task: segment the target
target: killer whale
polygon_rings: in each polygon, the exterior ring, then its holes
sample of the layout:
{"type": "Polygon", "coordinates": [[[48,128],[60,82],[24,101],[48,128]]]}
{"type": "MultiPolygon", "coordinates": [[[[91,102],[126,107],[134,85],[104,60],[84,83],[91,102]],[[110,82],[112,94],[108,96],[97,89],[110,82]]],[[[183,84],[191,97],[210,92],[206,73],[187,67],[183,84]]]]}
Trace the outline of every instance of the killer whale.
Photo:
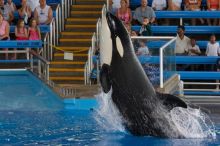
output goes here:
{"type": "Polygon", "coordinates": [[[100,80],[103,91],[107,94],[112,88],[112,99],[114,103],[118,109],[123,118],[123,121],[125,126],[131,134],[139,136],[148,135],[152,136],[167,137],[179,138],[183,137],[180,132],[173,127],[172,124],[164,113],[176,107],[180,107],[187,108],[187,104],[176,96],[171,95],[167,94],[161,94],[156,92],[151,84],[135,54],[131,40],[127,31],[121,21],[111,13],[107,12],[107,14],[102,16],[101,34],[100,43],[100,59],[101,63],[100,80]]]}

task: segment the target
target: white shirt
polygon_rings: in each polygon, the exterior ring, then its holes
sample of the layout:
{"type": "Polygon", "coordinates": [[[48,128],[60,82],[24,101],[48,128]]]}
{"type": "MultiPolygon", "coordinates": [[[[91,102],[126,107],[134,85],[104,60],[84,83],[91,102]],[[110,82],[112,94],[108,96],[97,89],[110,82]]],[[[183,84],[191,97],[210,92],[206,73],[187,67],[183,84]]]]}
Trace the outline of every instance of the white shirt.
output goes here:
{"type": "Polygon", "coordinates": [[[209,56],[218,56],[218,53],[220,53],[219,43],[217,42],[213,44],[210,43],[210,41],[207,45],[206,51],[206,55],[209,56]]]}
{"type": "Polygon", "coordinates": [[[113,0],[113,4],[112,7],[115,8],[120,8],[121,7],[120,2],[120,0],[113,0]]]}
{"type": "Polygon", "coordinates": [[[190,39],[186,36],[183,36],[185,37],[181,40],[177,34],[177,37],[175,47],[175,53],[182,54],[188,51],[188,47],[190,43],[190,39]]]}
{"type": "Polygon", "coordinates": [[[41,9],[40,6],[36,7],[36,10],[38,14],[39,22],[40,24],[44,24],[47,20],[48,19],[48,15],[50,7],[51,6],[46,5],[44,9],[41,9]]]}
{"type": "Polygon", "coordinates": [[[31,9],[33,13],[35,9],[38,5],[39,7],[39,1],[37,0],[27,0],[27,5],[30,6],[31,9]]]}
{"type": "Polygon", "coordinates": [[[149,55],[149,50],[147,46],[143,47],[138,48],[138,55],[149,55]]]}
{"type": "Polygon", "coordinates": [[[201,53],[200,49],[198,45],[195,45],[193,48],[192,45],[189,45],[188,50],[188,55],[193,56],[199,55],[193,52],[194,51],[195,51],[199,53],[200,54],[201,53]],[[193,51],[192,52],[192,50],[193,50],[193,51]]]}
{"type": "Polygon", "coordinates": [[[152,8],[155,8],[157,10],[162,10],[166,7],[167,3],[166,5],[166,0],[153,0],[152,4],[152,8]]]}

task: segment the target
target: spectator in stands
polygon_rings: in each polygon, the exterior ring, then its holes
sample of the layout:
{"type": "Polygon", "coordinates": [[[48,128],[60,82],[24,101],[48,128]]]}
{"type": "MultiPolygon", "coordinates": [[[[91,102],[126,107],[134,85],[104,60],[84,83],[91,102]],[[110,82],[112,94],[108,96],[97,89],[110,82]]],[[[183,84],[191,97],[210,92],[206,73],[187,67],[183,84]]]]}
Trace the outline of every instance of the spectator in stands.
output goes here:
{"type": "Polygon", "coordinates": [[[145,17],[149,19],[149,23],[154,23],[155,21],[156,16],[154,11],[151,7],[147,6],[148,2],[147,0],[141,0],[141,6],[137,8],[136,9],[134,13],[134,14],[133,18],[135,22],[133,23],[140,25],[144,24],[143,23],[143,20],[145,17]]]}
{"type": "MultiPolygon", "coordinates": [[[[207,0],[207,10],[210,11],[216,11],[220,9],[219,5],[220,1],[220,0],[207,0]]],[[[213,25],[217,25],[217,19],[207,19],[208,24],[209,26],[213,25]],[[212,21],[214,22],[211,22],[212,21]]]]}
{"type": "Polygon", "coordinates": [[[125,25],[130,25],[132,18],[132,16],[130,8],[127,7],[127,1],[126,0],[122,0],[120,1],[121,7],[117,9],[116,14],[116,15],[124,24],[125,25]]]}
{"type": "MultiPolygon", "coordinates": [[[[170,11],[180,11],[181,10],[181,6],[182,0],[168,0],[168,6],[167,10],[170,11]]],[[[166,25],[170,25],[170,23],[169,19],[166,19],[166,25]]]]}
{"type": "Polygon", "coordinates": [[[149,19],[145,17],[143,20],[143,23],[140,29],[139,34],[143,36],[151,36],[152,35],[151,26],[149,23],[149,19]]]}
{"type": "MultiPolygon", "coordinates": [[[[25,27],[25,23],[23,19],[19,19],[17,23],[17,26],[15,28],[15,32],[16,40],[28,40],[28,33],[26,28],[25,27]]],[[[14,53],[12,59],[16,59],[17,57],[16,53],[14,53]]],[[[16,50],[15,48],[14,50],[16,50]]]]}
{"type": "Polygon", "coordinates": [[[166,0],[153,0],[152,3],[152,8],[156,11],[161,11],[166,10],[167,4],[166,0]]]}
{"type": "Polygon", "coordinates": [[[201,53],[200,49],[198,45],[196,45],[196,39],[192,37],[191,36],[190,45],[188,47],[188,55],[193,56],[197,56],[201,54],[201,53]]]}
{"type": "Polygon", "coordinates": [[[220,55],[220,51],[219,44],[220,43],[216,42],[216,37],[214,34],[210,36],[210,40],[207,45],[206,52],[205,54],[208,56],[219,56],[220,55]]]}
{"type": "Polygon", "coordinates": [[[38,5],[39,7],[39,1],[37,0],[27,0],[27,4],[31,9],[31,10],[33,13],[35,9],[38,5]]]}
{"type": "Polygon", "coordinates": [[[29,28],[28,27],[28,32],[29,40],[41,40],[41,34],[40,29],[37,24],[37,22],[33,17],[30,21],[29,28]]]}
{"type": "MultiPolygon", "coordinates": [[[[120,4],[121,2],[120,1],[122,0],[109,0],[112,1],[112,7],[116,9],[120,8],[120,4]]],[[[130,2],[128,1],[130,0],[126,0],[127,7],[129,7],[130,2]]]]}
{"type": "Polygon", "coordinates": [[[147,41],[143,40],[138,41],[140,42],[140,47],[138,49],[137,53],[136,53],[138,56],[147,55],[147,56],[151,54],[150,53],[148,47],[146,46],[146,42],[147,41]]]}
{"type": "Polygon", "coordinates": [[[13,14],[16,10],[17,11],[16,5],[14,4],[12,0],[7,0],[6,7],[7,5],[9,9],[13,14]]]}
{"type": "MultiPolygon", "coordinates": [[[[210,36],[210,40],[207,45],[206,51],[205,55],[206,53],[206,56],[218,56],[220,55],[220,51],[219,44],[220,43],[216,42],[216,37],[214,34],[210,36]]],[[[206,68],[206,70],[211,70],[211,71],[215,70],[215,65],[208,65],[206,68]]]]}
{"type": "MultiPolygon", "coordinates": [[[[134,51],[137,52],[139,47],[140,47],[140,45],[138,39],[132,39],[132,43],[134,48],[134,51]]],[[[133,30],[131,30],[131,34],[129,35],[134,36],[138,36],[137,32],[133,30]]]]}
{"type": "Polygon", "coordinates": [[[180,11],[181,10],[181,6],[182,0],[168,0],[168,10],[173,11],[180,11]]]}
{"type": "MultiPolygon", "coordinates": [[[[5,20],[4,19],[3,15],[0,11],[0,39],[1,41],[6,40],[10,40],[9,34],[10,30],[9,23],[5,20]]],[[[5,59],[8,60],[8,53],[5,54],[5,59]]],[[[9,49],[4,49],[6,51],[9,49]]]]}
{"type": "Polygon", "coordinates": [[[185,31],[185,27],[183,25],[179,25],[177,29],[178,29],[177,32],[177,37],[175,47],[175,51],[176,55],[178,55],[183,56],[181,55],[186,55],[186,54],[188,51],[188,47],[190,43],[190,39],[186,36],[184,35],[185,31]]]}
{"type": "Polygon", "coordinates": [[[13,14],[10,10],[7,5],[4,5],[4,0],[0,0],[0,11],[3,15],[4,19],[5,20],[9,22],[10,25],[14,19],[14,15],[13,14]]]}
{"type": "Polygon", "coordinates": [[[36,19],[38,24],[42,25],[46,25],[50,24],[50,21],[51,23],[53,17],[53,13],[51,7],[46,4],[46,0],[39,0],[40,5],[39,6],[35,8],[34,14],[34,18],[36,19]]]}
{"type": "Polygon", "coordinates": [[[20,18],[18,19],[23,19],[26,25],[27,24],[28,24],[32,14],[31,9],[27,4],[27,0],[22,0],[21,3],[21,8],[18,9],[19,16],[20,18]]]}
{"type": "MultiPolygon", "coordinates": [[[[192,11],[200,11],[201,9],[200,10],[202,0],[185,0],[185,10],[192,11]]],[[[196,25],[196,19],[191,18],[193,19],[191,19],[192,25],[196,25]]],[[[201,24],[204,24],[204,20],[202,18],[198,19],[200,20],[201,24]]]]}

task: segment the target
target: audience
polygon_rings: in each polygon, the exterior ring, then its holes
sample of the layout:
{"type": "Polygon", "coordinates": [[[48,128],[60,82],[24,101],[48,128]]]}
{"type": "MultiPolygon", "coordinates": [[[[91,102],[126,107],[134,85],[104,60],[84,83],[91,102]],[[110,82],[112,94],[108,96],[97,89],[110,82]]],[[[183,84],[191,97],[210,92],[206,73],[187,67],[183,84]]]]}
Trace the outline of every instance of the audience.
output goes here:
{"type": "Polygon", "coordinates": [[[219,44],[220,43],[216,42],[216,37],[214,34],[210,36],[210,40],[207,45],[206,51],[205,55],[206,53],[206,56],[219,56],[220,55],[220,51],[219,44]]]}
{"type": "Polygon", "coordinates": [[[141,0],[141,6],[137,8],[136,9],[134,13],[134,14],[133,18],[135,22],[133,23],[136,23],[140,25],[144,24],[143,23],[143,20],[145,17],[149,19],[149,23],[154,23],[155,21],[156,16],[154,11],[151,7],[147,6],[148,2],[147,0],[141,0]]]}
{"type": "Polygon", "coordinates": [[[22,0],[21,3],[21,8],[18,9],[18,11],[20,19],[23,19],[26,25],[27,24],[28,24],[32,14],[31,9],[27,4],[27,0],[22,0]]]}
{"type": "MultiPolygon", "coordinates": [[[[200,11],[201,9],[200,10],[201,5],[201,1],[203,0],[185,0],[185,10],[192,11],[200,11]]],[[[192,25],[196,25],[196,19],[193,19],[192,17],[191,21],[192,25]]],[[[202,18],[198,19],[200,20],[201,24],[204,24],[204,20],[202,18]]]]}
{"type": "Polygon", "coordinates": [[[29,40],[41,40],[41,34],[40,29],[37,24],[37,21],[36,20],[32,18],[30,21],[29,28],[28,27],[28,32],[29,40]]]}
{"type": "Polygon", "coordinates": [[[188,55],[191,56],[197,56],[201,54],[201,53],[200,49],[198,45],[196,45],[196,39],[192,37],[191,36],[190,45],[188,47],[188,55]]]}
{"type": "MultiPolygon", "coordinates": [[[[207,10],[210,11],[216,11],[220,9],[219,5],[220,1],[220,0],[207,0],[207,10]]],[[[208,25],[217,25],[217,21],[219,20],[215,19],[207,19],[208,25]]]]}
{"type": "Polygon", "coordinates": [[[180,11],[181,10],[181,6],[182,0],[168,0],[168,10],[173,11],[180,11]]]}
{"type": "Polygon", "coordinates": [[[130,25],[132,18],[132,16],[130,8],[127,7],[127,1],[125,0],[121,0],[120,3],[121,1],[120,5],[121,3],[121,7],[117,9],[116,14],[116,15],[124,24],[125,25],[130,25]]]}
{"type": "Polygon", "coordinates": [[[184,35],[185,31],[185,27],[183,25],[179,25],[177,29],[178,29],[177,32],[177,37],[175,47],[175,51],[176,55],[178,55],[183,56],[181,55],[186,55],[186,54],[188,51],[188,47],[190,43],[190,39],[186,36],[184,35]]]}
{"type": "Polygon", "coordinates": [[[42,25],[46,25],[50,24],[51,20],[52,22],[53,13],[51,7],[46,4],[46,0],[39,0],[40,5],[36,7],[34,13],[34,17],[37,21],[38,24],[42,25]]]}
{"type": "Polygon", "coordinates": [[[153,0],[152,3],[152,7],[155,11],[159,11],[166,10],[167,6],[167,4],[166,0],[153,0]]]}
{"type": "MultiPolygon", "coordinates": [[[[139,47],[140,47],[140,45],[138,39],[132,39],[132,43],[134,48],[134,51],[137,52],[139,47]]],[[[132,29],[130,34],[132,38],[132,36],[135,36],[133,37],[138,36],[137,32],[133,30],[132,29]]]]}
{"type": "MultiPolygon", "coordinates": [[[[9,34],[10,30],[9,23],[5,20],[4,19],[3,15],[0,11],[0,40],[2,41],[6,40],[10,40],[9,34]]],[[[8,53],[5,54],[5,59],[8,60],[8,53]]],[[[9,49],[4,49],[6,51],[9,49]]]]}
{"type": "Polygon", "coordinates": [[[12,0],[7,0],[6,6],[8,6],[8,9],[11,11],[9,12],[15,13],[13,12],[17,11],[16,5],[14,4],[12,0]]]}
{"type": "MultiPolygon", "coordinates": [[[[26,28],[25,27],[25,23],[23,19],[19,19],[17,23],[17,25],[15,29],[15,32],[16,40],[28,40],[28,33],[26,28]]],[[[16,59],[17,57],[16,53],[14,53],[12,59],[16,59]]],[[[14,50],[16,50],[15,48],[14,50]]]]}
{"type": "Polygon", "coordinates": [[[4,20],[5,20],[9,22],[10,25],[14,19],[14,15],[13,14],[10,10],[7,5],[4,5],[4,0],[0,0],[0,11],[2,14],[4,18],[4,20]]]}
{"type": "Polygon", "coordinates": [[[151,36],[152,35],[151,26],[149,23],[149,19],[145,17],[143,20],[143,23],[139,32],[140,35],[145,36],[151,36]]]}
{"type": "Polygon", "coordinates": [[[31,10],[33,13],[35,9],[38,5],[39,7],[39,1],[37,0],[27,0],[27,4],[31,9],[31,10]]]}
{"type": "Polygon", "coordinates": [[[140,48],[139,46],[138,50],[136,54],[139,56],[148,55],[146,56],[150,55],[150,53],[148,47],[146,45],[146,41],[144,40],[140,40],[139,42],[140,44],[140,48]]]}

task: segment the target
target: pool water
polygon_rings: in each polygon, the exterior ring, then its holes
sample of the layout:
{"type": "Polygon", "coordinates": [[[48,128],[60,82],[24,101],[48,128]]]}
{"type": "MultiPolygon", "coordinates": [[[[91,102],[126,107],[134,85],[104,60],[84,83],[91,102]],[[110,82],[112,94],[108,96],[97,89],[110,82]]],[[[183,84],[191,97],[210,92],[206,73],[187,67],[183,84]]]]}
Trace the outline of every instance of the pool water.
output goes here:
{"type": "Polygon", "coordinates": [[[100,146],[143,145],[157,145],[161,146],[170,145],[180,146],[195,145],[220,145],[220,119],[219,115],[211,115],[211,117],[215,123],[217,135],[215,139],[210,138],[200,139],[166,139],[147,136],[143,137],[136,137],[124,131],[118,130],[114,130],[110,127],[107,129],[98,124],[96,117],[97,113],[96,109],[97,103],[95,99],[85,99],[65,100],[64,102],[45,85],[41,83],[38,79],[28,72],[20,72],[18,73],[8,73],[0,74],[0,101],[1,99],[0,108],[0,145],[91,145],[100,146]]]}

